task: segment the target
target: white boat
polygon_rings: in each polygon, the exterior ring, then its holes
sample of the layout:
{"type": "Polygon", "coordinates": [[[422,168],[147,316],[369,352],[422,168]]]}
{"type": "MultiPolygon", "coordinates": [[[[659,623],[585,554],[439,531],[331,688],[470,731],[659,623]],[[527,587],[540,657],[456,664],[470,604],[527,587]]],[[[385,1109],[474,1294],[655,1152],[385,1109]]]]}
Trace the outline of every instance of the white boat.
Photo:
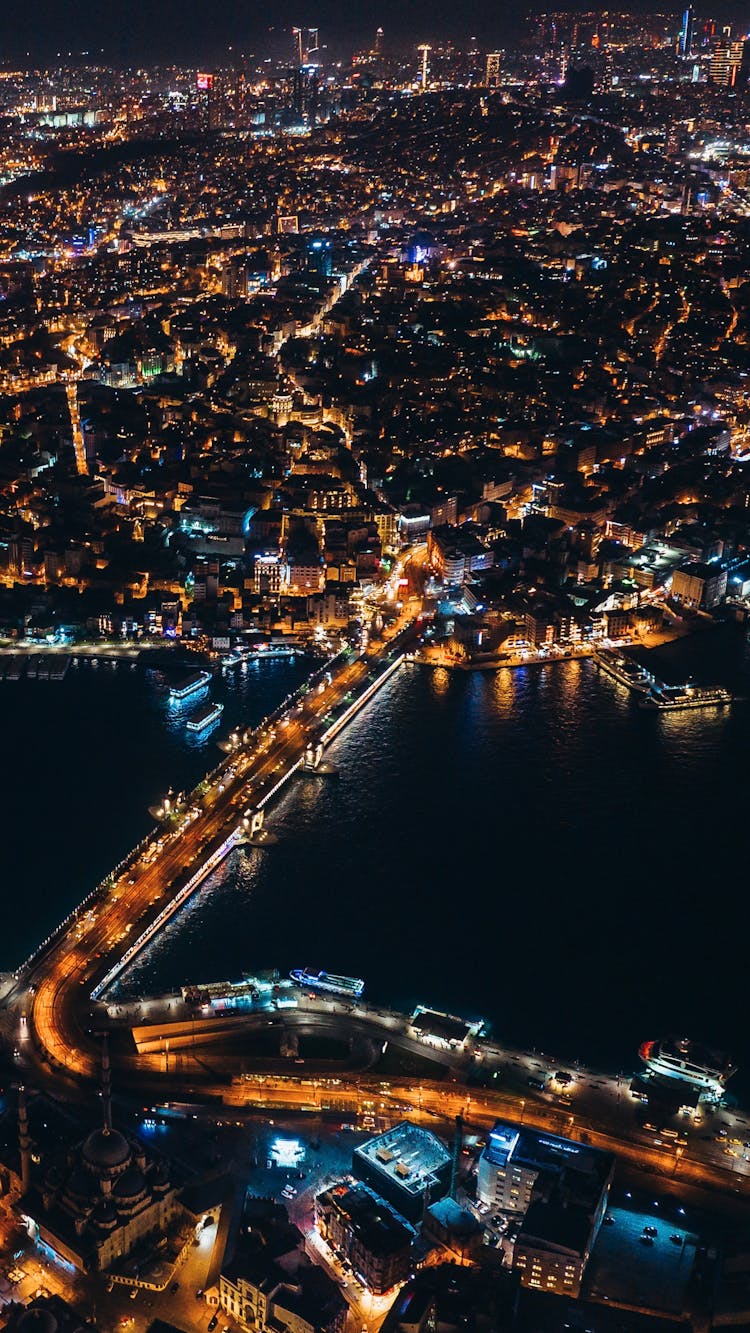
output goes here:
{"type": "Polygon", "coordinates": [[[186,722],[186,729],[193,732],[199,732],[204,730],[221,717],[224,705],[219,702],[205,704],[189,716],[186,722]]]}
{"type": "Polygon", "coordinates": [[[186,699],[206,689],[211,681],[211,676],[210,672],[203,670],[190,673],[176,682],[170,689],[170,702],[182,702],[186,699]]]}
{"type": "Polygon", "coordinates": [[[322,971],[316,973],[306,969],[295,969],[290,972],[290,977],[297,985],[348,996],[352,998],[359,998],[364,990],[364,981],[361,979],[332,974],[322,971]]]}
{"type": "Polygon", "coordinates": [[[639,1056],[651,1072],[662,1077],[686,1082],[697,1088],[704,1089],[718,1097],[723,1095],[726,1083],[737,1068],[725,1054],[712,1051],[689,1039],[671,1037],[666,1039],[645,1041],[639,1048],[639,1056]]]}
{"type": "Polygon", "coordinates": [[[607,674],[629,689],[637,693],[647,694],[654,684],[655,678],[653,674],[625,655],[612,653],[601,650],[593,654],[595,663],[607,674]]]}
{"type": "Polygon", "coordinates": [[[678,711],[690,709],[713,707],[723,707],[735,702],[732,692],[722,687],[702,687],[689,685],[671,686],[662,684],[653,687],[640,703],[640,707],[665,711],[678,711]]]}

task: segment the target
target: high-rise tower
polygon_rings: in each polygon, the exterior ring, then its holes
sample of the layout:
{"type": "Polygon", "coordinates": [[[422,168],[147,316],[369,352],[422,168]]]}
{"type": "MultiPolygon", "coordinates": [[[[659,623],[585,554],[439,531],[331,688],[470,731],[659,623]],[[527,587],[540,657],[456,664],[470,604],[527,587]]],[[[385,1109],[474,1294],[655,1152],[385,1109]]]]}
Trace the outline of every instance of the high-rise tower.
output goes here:
{"type": "Polygon", "coordinates": [[[695,20],[694,10],[692,4],[688,4],[683,13],[681,26],[678,41],[678,54],[683,59],[688,59],[693,52],[695,20]]]}
{"type": "Polygon", "coordinates": [[[487,87],[493,88],[499,86],[501,63],[501,53],[497,52],[493,52],[487,54],[485,81],[487,87]]]}

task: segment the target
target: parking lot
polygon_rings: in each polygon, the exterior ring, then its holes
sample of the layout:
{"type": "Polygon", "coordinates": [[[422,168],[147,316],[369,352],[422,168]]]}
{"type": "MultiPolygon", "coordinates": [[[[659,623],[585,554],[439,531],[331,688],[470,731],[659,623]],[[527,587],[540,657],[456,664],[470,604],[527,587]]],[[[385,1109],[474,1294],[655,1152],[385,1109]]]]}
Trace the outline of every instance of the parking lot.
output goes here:
{"type": "Polygon", "coordinates": [[[687,1292],[695,1256],[696,1236],[670,1219],[662,1217],[656,1208],[651,1212],[612,1207],[607,1215],[612,1221],[602,1226],[588,1269],[586,1286],[591,1295],[634,1306],[677,1314],[685,1308],[687,1292]],[[647,1227],[657,1234],[646,1237],[643,1229],[647,1227]]]}

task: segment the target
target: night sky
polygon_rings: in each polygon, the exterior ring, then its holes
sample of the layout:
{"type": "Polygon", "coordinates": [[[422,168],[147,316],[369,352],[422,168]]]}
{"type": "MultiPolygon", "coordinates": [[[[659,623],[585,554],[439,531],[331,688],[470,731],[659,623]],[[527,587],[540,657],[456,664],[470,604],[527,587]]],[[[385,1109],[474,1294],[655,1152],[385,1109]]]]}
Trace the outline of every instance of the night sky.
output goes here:
{"type": "Polygon", "coordinates": [[[104,49],[106,59],[164,60],[219,56],[230,44],[246,51],[273,50],[274,39],[294,24],[320,27],[321,40],[348,50],[353,42],[366,40],[380,24],[395,42],[411,43],[439,35],[461,37],[475,34],[481,45],[492,45],[507,29],[509,17],[522,15],[529,7],[519,0],[501,6],[481,0],[463,0],[459,6],[446,0],[376,0],[376,4],[353,4],[348,0],[278,0],[272,5],[260,5],[247,0],[92,0],[4,0],[0,8],[0,59],[18,58],[29,52],[34,59],[46,59],[58,52],[104,49]]]}
{"type": "MultiPolygon", "coordinates": [[[[245,53],[272,55],[286,51],[290,26],[317,26],[332,55],[345,56],[357,45],[368,43],[379,24],[385,30],[385,48],[395,54],[421,41],[450,38],[461,42],[474,35],[483,51],[504,45],[522,31],[527,14],[551,7],[542,0],[460,0],[375,0],[374,4],[345,0],[278,0],[272,5],[257,4],[252,0],[2,0],[0,7],[0,65],[26,59],[45,63],[61,52],[63,57],[89,52],[109,63],[222,60],[230,46],[245,53]]],[[[729,0],[721,0],[710,7],[712,15],[722,21],[745,21],[747,15],[729,0]]],[[[649,10],[648,0],[623,0],[622,11],[649,10]]],[[[683,0],[674,0],[659,7],[665,13],[679,15],[683,0]]],[[[591,9],[590,2],[570,0],[557,8],[591,9]]]]}
{"type": "MultiPolygon", "coordinates": [[[[102,52],[105,62],[219,60],[230,45],[244,52],[275,54],[285,48],[291,25],[319,26],[322,42],[327,42],[332,53],[344,55],[356,44],[369,41],[378,25],[384,27],[387,50],[404,49],[420,41],[449,37],[460,41],[474,35],[484,51],[512,38],[528,12],[545,8],[541,0],[503,0],[499,3],[472,0],[377,0],[373,5],[349,0],[278,0],[272,5],[259,5],[250,0],[80,0],[5,0],[0,5],[0,61],[20,60],[28,53],[33,61],[47,61],[57,53],[102,52]]],[[[590,7],[571,3],[569,9],[590,7]]]]}

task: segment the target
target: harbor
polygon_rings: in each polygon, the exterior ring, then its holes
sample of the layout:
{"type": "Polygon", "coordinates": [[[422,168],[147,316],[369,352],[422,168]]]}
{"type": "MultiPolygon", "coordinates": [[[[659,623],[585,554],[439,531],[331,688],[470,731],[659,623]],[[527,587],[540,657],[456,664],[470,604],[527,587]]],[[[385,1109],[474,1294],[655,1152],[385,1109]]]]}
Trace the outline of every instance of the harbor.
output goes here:
{"type": "Polygon", "coordinates": [[[74,652],[57,651],[53,652],[27,651],[23,652],[0,651],[0,681],[16,682],[22,680],[63,682],[71,669],[76,670],[82,667],[94,671],[102,667],[115,672],[120,666],[133,670],[137,665],[137,653],[110,653],[82,652],[78,649],[74,652]]]}
{"type": "MultiPolygon", "coordinates": [[[[672,713],[670,726],[658,727],[632,694],[588,661],[557,662],[554,670],[475,672],[399,671],[374,706],[354,721],[324,758],[338,768],[338,782],[314,775],[286,784],[284,799],[266,813],[279,840],[270,854],[239,843],[121,979],[118,993],[140,994],[277,964],[282,973],[303,963],[368,978],[368,992],[376,1003],[400,1003],[430,993],[444,1008],[458,1010],[467,988],[498,1030],[592,1062],[618,1062],[664,1011],[664,954],[655,937],[645,942],[649,968],[635,999],[634,1018],[614,1012],[626,977],[612,964],[600,1017],[591,1020],[584,980],[588,947],[599,931],[596,878],[577,891],[590,931],[564,945],[570,1010],[554,1020],[532,996],[510,1020],[497,996],[492,931],[476,933],[470,959],[444,970],[430,983],[440,925],[433,912],[433,897],[473,873],[476,914],[492,918],[493,896],[480,847],[447,832],[441,784],[453,769],[465,775],[451,797],[454,816],[463,827],[489,821],[503,839],[507,884],[523,886],[529,845],[539,857],[536,910],[511,888],[518,931],[534,930],[542,966],[557,967],[559,939],[551,926],[558,874],[558,831],[583,839],[597,863],[604,865],[622,838],[622,816],[639,793],[635,825],[640,853],[661,866],[665,820],[672,822],[708,764],[706,828],[668,851],[671,869],[659,902],[648,905],[658,927],[681,945],[694,913],[682,894],[686,877],[706,863],[709,829],[720,821],[730,842],[741,833],[741,793],[722,786],[720,756],[744,749],[750,714],[743,708],[672,713]],[[415,951],[405,972],[392,956],[393,921],[400,919],[406,883],[411,904],[403,925],[418,921],[426,952],[415,951]],[[383,906],[361,930],[347,889],[366,865],[377,878],[383,906]],[[556,803],[544,847],[531,816],[539,774],[556,785],[556,803]],[[322,913],[326,923],[326,950],[310,952],[310,939],[322,913]],[[417,759],[426,750],[433,780],[425,785],[417,759]],[[615,753],[619,760],[601,775],[599,754],[615,753]]],[[[151,826],[148,810],[170,790],[189,792],[212,765],[216,738],[236,734],[233,749],[307,679],[306,666],[277,661],[258,671],[214,676],[211,694],[225,705],[218,728],[190,737],[184,720],[201,701],[174,711],[143,670],[71,670],[54,690],[34,681],[1,691],[10,742],[23,758],[11,826],[9,874],[34,888],[38,910],[32,919],[20,898],[9,921],[5,966],[13,966],[151,826]],[[34,779],[33,755],[50,735],[67,752],[81,757],[45,818],[50,837],[37,843],[23,833],[22,799],[34,779]],[[99,753],[117,754],[117,779],[108,780],[91,758],[99,753]],[[91,811],[83,879],[77,811],[91,811]],[[23,726],[14,701],[18,687],[34,705],[23,726]],[[84,701],[92,723],[83,735],[72,717],[84,701]]],[[[652,667],[656,677],[711,679],[715,668],[739,695],[747,690],[745,638],[726,628],[720,655],[708,634],[676,648],[652,667]]],[[[739,942],[726,921],[717,923],[729,1016],[714,1014],[710,1030],[738,1050],[742,1039],[731,1017],[739,942]]],[[[703,1030],[704,1008],[698,996],[680,994],[680,1017],[664,1016],[658,1026],[703,1030]]],[[[611,893],[629,895],[625,865],[609,870],[611,893]]],[[[635,917],[623,926],[634,950],[645,948],[635,917]]],[[[509,985],[524,985],[520,962],[509,972],[509,985]]]]}
{"type": "Polygon", "coordinates": [[[24,655],[12,654],[0,656],[0,678],[9,681],[18,681],[25,675],[28,680],[43,680],[60,681],[64,680],[73,661],[69,654],[36,654],[24,655]]]}

